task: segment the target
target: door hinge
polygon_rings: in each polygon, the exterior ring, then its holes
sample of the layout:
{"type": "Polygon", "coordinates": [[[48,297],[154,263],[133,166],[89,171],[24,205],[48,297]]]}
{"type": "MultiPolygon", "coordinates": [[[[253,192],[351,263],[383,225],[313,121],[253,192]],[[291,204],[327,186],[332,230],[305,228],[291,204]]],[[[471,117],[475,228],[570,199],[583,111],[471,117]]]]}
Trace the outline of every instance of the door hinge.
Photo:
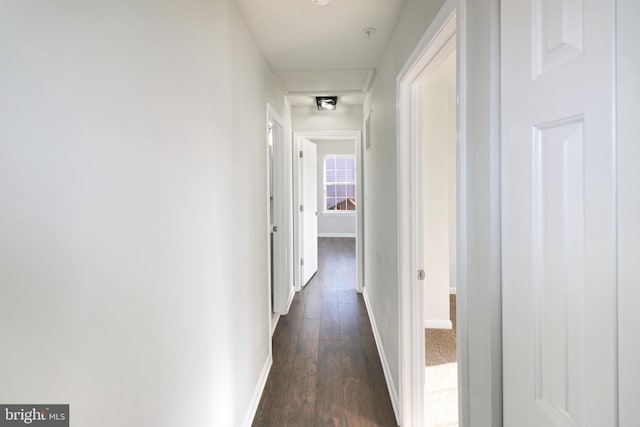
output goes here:
{"type": "Polygon", "coordinates": [[[302,212],[303,212],[303,208],[304,210],[302,203],[299,207],[299,211],[302,212]]]}
{"type": "Polygon", "coordinates": [[[425,271],[421,269],[417,271],[417,276],[418,280],[424,280],[425,278],[425,271]]]}
{"type": "Polygon", "coordinates": [[[304,259],[301,258],[300,261],[300,265],[303,266],[304,266],[304,259]]]}
{"type": "Polygon", "coordinates": [[[299,158],[303,158],[303,152],[301,149],[299,152],[299,158]]]}

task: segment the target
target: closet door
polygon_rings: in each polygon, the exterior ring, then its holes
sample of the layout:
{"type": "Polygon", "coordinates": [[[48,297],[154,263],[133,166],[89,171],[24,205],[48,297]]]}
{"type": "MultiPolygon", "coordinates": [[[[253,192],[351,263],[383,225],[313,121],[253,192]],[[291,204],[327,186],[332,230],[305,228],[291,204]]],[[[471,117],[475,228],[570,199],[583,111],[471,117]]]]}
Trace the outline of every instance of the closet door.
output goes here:
{"type": "Polygon", "coordinates": [[[615,4],[613,0],[508,0],[502,2],[502,168],[504,425],[521,427],[568,426],[617,426],[616,259],[616,179],[614,87],[615,4]]]}

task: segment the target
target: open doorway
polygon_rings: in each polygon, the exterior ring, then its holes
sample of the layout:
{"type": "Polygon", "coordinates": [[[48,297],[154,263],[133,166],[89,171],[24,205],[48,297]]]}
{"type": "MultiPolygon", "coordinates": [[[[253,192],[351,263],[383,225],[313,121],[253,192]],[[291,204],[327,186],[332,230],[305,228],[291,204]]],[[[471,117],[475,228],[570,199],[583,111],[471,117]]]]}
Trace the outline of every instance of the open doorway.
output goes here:
{"type": "MultiPolygon", "coordinates": [[[[356,240],[360,234],[346,233],[328,233],[321,225],[318,246],[318,269],[308,283],[297,282],[301,288],[294,299],[289,314],[281,318],[273,338],[273,364],[253,425],[283,425],[288,423],[298,425],[396,425],[393,403],[385,385],[385,375],[377,351],[377,344],[364,296],[356,293],[356,240]]],[[[353,153],[361,153],[360,132],[344,133],[295,134],[294,157],[296,190],[294,200],[296,206],[305,199],[304,190],[310,180],[305,181],[304,159],[316,157],[316,176],[310,179],[319,183],[313,191],[318,197],[318,212],[338,213],[362,213],[360,200],[361,174],[357,164],[360,160],[356,154],[354,169],[353,153]],[[339,152],[340,147],[350,152],[339,152]]],[[[305,228],[303,215],[298,216],[295,229],[302,234],[305,228]]],[[[300,267],[296,274],[305,281],[305,271],[300,267]]],[[[296,209],[295,214],[302,213],[309,208],[304,204],[302,210],[296,209]]],[[[296,255],[303,253],[303,249],[298,248],[296,255]]]]}
{"type": "Polygon", "coordinates": [[[401,367],[402,371],[401,398],[403,425],[432,427],[460,425],[460,413],[464,412],[466,377],[464,322],[466,305],[457,297],[465,295],[465,282],[458,280],[458,271],[464,267],[464,230],[458,227],[464,214],[462,179],[464,156],[457,133],[459,86],[456,1],[450,0],[445,3],[398,77],[399,166],[400,241],[401,367]]]}
{"type": "Polygon", "coordinates": [[[454,33],[440,50],[419,77],[422,92],[423,118],[421,147],[422,155],[422,193],[424,269],[425,273],[424,282],[425,374],[425,427],[458,426],[458,378],[456,320],[456,273],[457,197],[456,178],[457,174],[456,89],[456,39],[454,33]]]}
{"type": "Polygon", "coordinates": [[[361,131],[317,131],[315,132],[295,132],[294,138],[294,282],[297,291],[301,290],[318,270],[318,245],[324,243],[328,245],[329,239],[352,239],[356,257],[355,287],[358,292],[362,292],[362,253],[359,243],[362,233],[363,204],[358,202],[358,194],[362,194],[361,153],[361,131]]]}
{"type": "Polygon", "coordinates": [[[273,334],[280,315],[288,313],[294,294],[292,283],[291,252],[291,219],[290,215],[291,185],[288,163],[290,163],[284,121],[271,106],[267,105],[266,126],[267,174],[266,178],[267,188],[267,201],[268,249],[268,278],[269,306],[271,333],[273,334]]]}

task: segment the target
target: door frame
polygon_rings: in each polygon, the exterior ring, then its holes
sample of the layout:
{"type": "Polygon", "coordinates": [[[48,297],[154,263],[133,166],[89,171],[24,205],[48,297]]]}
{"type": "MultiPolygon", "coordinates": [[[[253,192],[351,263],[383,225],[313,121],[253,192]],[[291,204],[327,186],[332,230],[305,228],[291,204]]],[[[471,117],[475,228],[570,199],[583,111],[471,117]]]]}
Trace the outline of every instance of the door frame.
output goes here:
{"type": "Polygon", "coordinates": [[[267,222],[267,283],[271,283],[271,249],[270,240],[272,220],[270,210],[270,195],[271,165],[268,154],[269,146],[269,124],[273,122],[273,187],[274,198],[276,203],[274,207],[275,224],[278,228],[277,234],[278,238],[274,239],[274,272],[272,285],[274,292],[274,301],[273,312],[271,306],[271,294],[268,295],[269,319],[272,335],[275,329],[279,315],[287,314],[295,293],[292,286],[291,245],[291,219],[289,214],[290,208],[290,184],[286,168],[288,155],[287,142],[287,131],[286,123],[271,105],[267,102],[266,111],[266,130],[265,137],[267,154],[266,159],[266,200],[267,222]]]}
{"type": "Polygon", "coordinates": [[[454,11],[457,16],[458,99],[458,147],[459,165],[457,304],[458,361],[459,367],[459,425],[502,425],[502,312],[500,195],[500,0],[487,0],[481,4],[472,0],[447,0],[407,61],[397,79],[398,113],[398,215],[399,339],[400,408],[403,426],[421,426],[424,420],[413,409],[423,410],[423,392],[413,379],[423,380],[424,367],[423,348],[419,349],[412,340],[419,333],[417,339],[423,340],[421,313],[416,313],[411,304],[415,286],[415,266],[411,257],[412,188],[411,183],[411,104],[407,105],[408,72],[454,11]]]}
{"type": "Polygon", "coordinates": [[[421,124],[424,111],[420,98],[422,91],[420,80],[424,71],[453,37],[457,37],[457,92],[458,96],[457,121],[457,200],[457,250],[457,298],[463,302],[457,306],[458,386],[460,425],[465,426],[469,411],[469,383],[466,297],[467,293],[466,267],[467,263],[466,198],[466,148],[465,120],[466,82],[464,72],[466,64],[466,46],[460,34],[463,22],[457,0],[446,0],[397,77],[398,121],[398,246],[400,385],[400,418],[403,426],[422,426],[424,422],[424,354],[425,350],[424,331],[424,296],[423,281],[418,280],[417,272],[424,269],[423,250],[420,241],[423,235],[422,208],[423,204],[421,167],[423,131],[421,124]]]}
{"type": "Polygon", "coordinates": [[[319,220],[318,209],[318,171],[317,156],[318,148],[317,144],[309,139],[302,138],[299,145],[299,154],[296,164],[300,167],[297,181],[299,192],[295,193],[299,196],[299,205],[304,206],[304,210],[298,210],[297,219],[301,221],[297,242],[300,252],[299,256],[300,261],[297,265],[301,275],[299,284],[302,289],[314,277],[318,270],[318,224],[319,220]],[[311,190],[311,195],[305,190],[311,190]],[[310,177],[311,183],[306,179],[310,177]],[[312,235],[306,235],[308,231],[312,235]],[[309,259],[310,255],[314,259],[309,259]]]}
{"type": "Polygon", "coordinates": [[[619,402],[619,422],[621,426],[632,425],[640,416],[640,407],[637,403],[637,397],[640,393],[639,372],[637,368],[637,361],[640,357],[640,340],[637,333],[637,326],[640,322],[640,290],[637,285],[640,274],[640,267],[637,262],[640,257],[640,228],[637,220],[640,215],[640,194],[637,189],[637,184],[640,180],[640,171],[637,166],[640,162],[640,148],[637,143],[637,115],[640,110],[640,84],[637,78],[640,68],[640,58],[637,53],[637,42],[640,32],[637,24],[640,20],[640,6],[636,0],[618,0],[616,16],[617,43],[616,50],[617,87],[616,106],[617,111],[618,189],[618,302],[619,402]]]}
{"type": "MultiPolygon", "coordinates": [[[[299,195],[299,154],[301,139],[344,140],[352,140],[354,144],[356,160],[356,184],[358,200],[364,201],[363,193],[362,154],[362,134],[360,130],[355,131],[304,131],[294,132],[292,157],[293,161],[293,239],[294,243],[293,254],[293,274],[295,291],[300,291],[303,287],[299,262],[301,250],[299,246],[300,226],[298,207],[301,202],[299,195]]],[[[363,280],[364,250],[362,244],[364,217],[364,203],[359,202],[356,212],[356,291],[362,293],[364,286],[363,280]]]]}

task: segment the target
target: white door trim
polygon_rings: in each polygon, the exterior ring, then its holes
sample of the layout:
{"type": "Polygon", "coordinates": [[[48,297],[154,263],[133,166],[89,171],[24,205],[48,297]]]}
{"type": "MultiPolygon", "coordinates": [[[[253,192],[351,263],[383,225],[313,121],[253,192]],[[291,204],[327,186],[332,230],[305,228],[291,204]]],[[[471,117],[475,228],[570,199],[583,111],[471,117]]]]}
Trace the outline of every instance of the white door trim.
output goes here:
{"type": "Polygon", "coordinates": [[[618,193],[618,252],[619,256],[618,273],[619,280],[618,284],[619,370],[619,426],[633,426],[640,417],[640,406],[637,401],[640,394],[640,373],[637,362],[640,358],[640,339],[637,332],[637,327],[640,323],[640,290],[638,286],[640,279],[640,267],[637,262],[640,257],[640,227],[637,222],[640,217],[640,193],[637,186],[640,181],[640,147],[637,143],[637,116],[640,109],[640,57],[637,52],[637,42],[640,37],[640,4],[635,0],[617,0],[617,27],[617,107],[618,193]]]}
{"type": "Polygon", "coordinates": [[[422,425],[423,419],[415,416],[413,401],[423,409],[422,390],[414,384],[413,378],[422,379],[422,372],[413,373],[423,363],[422,348],[412,344],[412,338],[423,340],[423,331],[411,330],[411,325],[420,325],[421,313],[404,311],[405,306],[412,311],[411,299],[420,297],[408,293],[414,291],[411,285],[416,273],[411,258],[410,214],[412,189],[409,183],[411,176],[408,168],[411,164],[409,115],[403,117],[401,110],[406,109],[406,99],[402,100],[401,81],[455,9],[457,17],[458,93],[458,141],[459,181],[457,261],[457,312],[459,391],[459,425],[465,427],[472,425],[502,426],[502,344],[501,293],[500,162],[500,0],[488,0],[480,4],[472,0],[447,0],[408,60],[398,77],[398,208],[399,346],[400,408],[403,426],[412,426],[415,420],[422,425]]]}
{"type": "MultiPolygon", "coordinates": [[[[419,243],[422,235],[422,206],[421,177],[419,165],[422,159],[420,143],[422,136],[421,124],[422,108],[415,95],[421,91],[419,79],[423,71],[456,34],[457,0],[447,0],[419,42],[399,74],[397,80],[398,116],[398,249],[400,381],[400,421],[403,427],[418,427],[424,424],[424,343],[423,291],[422,284],[417,278],[417,271],[423,268],[422,247],[419,243]]],[[[463,184],[466,178],[465,146],[464,132],[458,132],[458,218],[457,291],[459,297],[466,295],[466,228],[462,227],[466,205],[466,198],[463,184]]],[[[469,393],[468,380],[466,337],[466,327],[458,328],[459,379],[460,413],[468,412],[466,397],[469,393]]],[[[465,46],[458,38],[457,49],[458,69],[464,70],[466,57],[465,46]]],[[[458,324],[465,324],[467,316],[466,306],[458,308],[458,324]]],[[[459,77],[458,92],[460,100],[466,95],[465,80],[459,77]]],[[[458,129],[464,117],[464,102],[459,102],[458,129]]]]}
{"type": "Polygon", "coordinates": [[[358,202],[358,206],[356,211],[357,217],[356,242],[356,291],[361,293],[364,285],[363,280],[363,249],[360,244],[364,232],[363,228],[364,208],[362,187],[363,189],[362,160],[362,140],[361,131],[303,131],[299,132],[294,132],[293,143],[293,225],[294,234],[293,267],[294,282],[296,291],[300,291],[302,287],[299,261],[300,255],[299,241],[300,225],[298,219],[298,207],[302,201],[299,200],[298,183],[299,172],[298,163],[298,153],[300,145],[302,139],[345,140],[352,140],[355,146],[356,160],[357,188],[357,197],[363,202],[358,202]]]}
{"type": "MultiPolygon", "coordinates": [[[[278,315],[287,314],[294,294],[291,277],[292,266],[290,257],[291,247],[291,220],[289,215],[290,207],[290,185],[286,171],[288,151],[286,147],[286,136],[288,131],[285,122],[271,105],[267,103],[266,110],[266,133],[265,138],[268,150],[268,142],[269,122],[274,123],[273,142],[274,146],[273,157],[274,172],[273,176],[274,196],[276,204],[274,208],[275,224],[278,228],[277,237],[274,241],[274,278],[272,286],[274,287],[274,305],[273,310],[276,314],[275,318],[271,314],[270,294],[268,299],[271,329],[273,333],[278,315]]],[[[266,194],[267,214],[267,258],[268,272],[267,281],[271,279],[271,250],[269,242],[272,220],[270,216],[269,184],[270,168],[269,156],[267,154],[267,177],[266,181],[267,190],[266,194]]]]}

